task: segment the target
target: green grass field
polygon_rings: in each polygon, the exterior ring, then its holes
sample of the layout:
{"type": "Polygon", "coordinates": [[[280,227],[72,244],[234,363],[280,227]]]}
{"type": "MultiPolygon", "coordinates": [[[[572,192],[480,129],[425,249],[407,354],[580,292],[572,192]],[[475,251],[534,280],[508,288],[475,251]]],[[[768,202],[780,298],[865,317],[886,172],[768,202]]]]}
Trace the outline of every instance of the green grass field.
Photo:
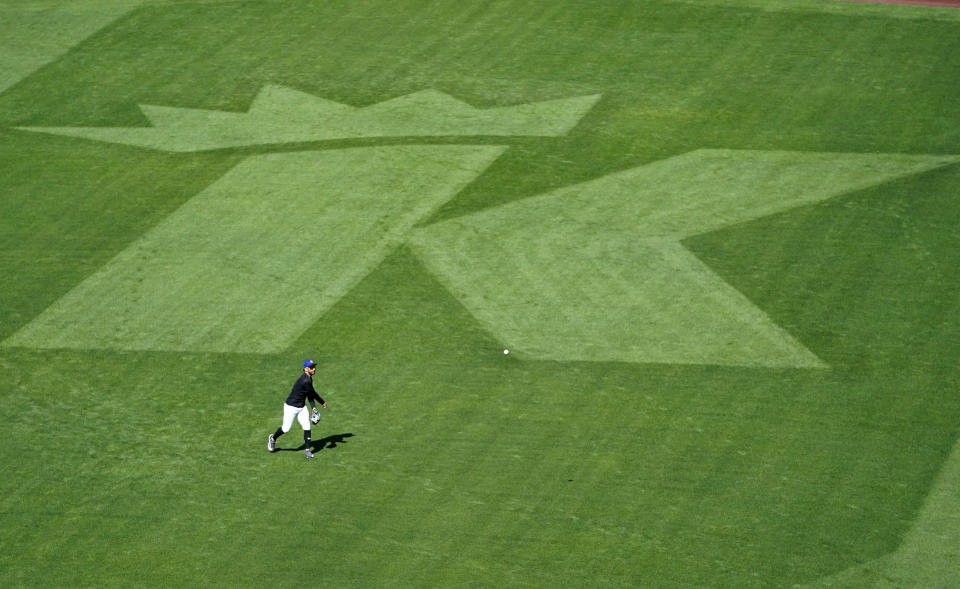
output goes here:
{"type": "Polygon", "coordinates": [[[653,587],[952,588],[960,578],[960,297],[960,9],[807,0],[651,1],[314,1],[12,0],[0,6],[0,411],[0,587],[653,587]],[[308,356],[321,362],[315,384],[330,405],[312,435],[316,459],[305,459],[298,425],[268,454],[265,437],[279,425],[282,402],[308,356]]]}

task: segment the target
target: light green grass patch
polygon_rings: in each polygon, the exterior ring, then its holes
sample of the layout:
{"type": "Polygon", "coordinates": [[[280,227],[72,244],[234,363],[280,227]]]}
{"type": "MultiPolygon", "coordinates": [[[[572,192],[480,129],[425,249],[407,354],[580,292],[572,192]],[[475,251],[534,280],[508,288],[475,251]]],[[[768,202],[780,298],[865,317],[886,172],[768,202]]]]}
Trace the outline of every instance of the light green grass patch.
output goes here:
{"type": "Polygon", "coordinates": [[[681,239],[819,201],[900,176],[918,173],[955,161],[954,157],[700,150],[458,219],[435,224],[417,232],[414,241],[417,252],[449,288],[505,344],[532,357],[548,359],[812,367],[824,364],[680,244],[681,239]]]}
{"type": "Polygon", "coordinates": [[[499,146],[398,146],[265,155],[248,158],[190,201],[6,341],[6,345],[47,348],[268,352],[282,349],[382,260],[401,240],[412,225],[455,194],[504,150],[499,146]]]}
{"type": "Polygon", "coordinates": [[[778,0],[774,2],[767,0],[668,0],[674,3],[699,6],[718,6],[726,8],[733,7],[773,12],[819,13],[855,17],[872,17],[953,21],[960,20],[960,10],[947,6],[931,6],[900,4],[879,2],[857,2],[846,0],[778,0]]]}
{"type": "Polygon", "coordinates": [[[441,92],[428,90],[407,95],[363,108],[356,108],[283,87],[267,86],[260,93],[247,113],[239,113],[145,105],[141,109],[154,126],[149,128],[78,127],[27,127],[26,130],[164,150],[185,152],[251,145],[277,144],[364,137],[441,136],[483,135],[502,136],[552,136],[567,133],[599,99],[597,95],[545,101],[498,108],[478,109],[441,92]]]}

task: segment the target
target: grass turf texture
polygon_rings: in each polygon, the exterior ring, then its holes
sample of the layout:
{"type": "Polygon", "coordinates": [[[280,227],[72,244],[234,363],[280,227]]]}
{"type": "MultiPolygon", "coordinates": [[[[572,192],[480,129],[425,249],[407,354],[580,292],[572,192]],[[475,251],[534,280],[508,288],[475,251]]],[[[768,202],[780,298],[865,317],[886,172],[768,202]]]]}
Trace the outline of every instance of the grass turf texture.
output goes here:
{"type": "MultiPolygon", "coordinates": [[[[344,586],[775,586],[880,582],[886,571],[869,567],[896,551],[915,523],[957,437],[958,209],[959,168],[954,165],[872,186],[825,201],[686,238],[682,244],[824,362],[829,370],[739,368],[705,365],[539,361],[501,354],[502,347],[405,245],[398,248],[281,352],[266,354],[0,348],[0,418],[9,441],[0,452],[1,580],[5,586],[300,586],[314,562],[316,582],[344,586]],[[304,356],[323,359],[317,381],[332,405],[314,436],[326,446],[310,464],[298,453],[266,454],[264,439],[280,417],[280,403],[304,356]]],[[[138,103],[244,111],[263,86],[276,83],[358,107],[433,87],[481,107],[600,93],[604,97],[568,136],[487,141],[510,148],[475,181],[446,203],[422,227],[703,148],[952,155],[960,153],[960,105],[956,102],[960,23],[923,8],[849,6],[816,13],[809,3],[783,3],[790,11],[686,3],[600,4],[513,2],[487,4],[251,2],[147,5],[123,17],[0,94],[0,238],[3,296],[0,300],[0,338],[8,339],[252,155],[358,147],[351,140],[176,155],[13,130],[14,126],[146,126],[138,103]]],[[[26,70],[40,58],[4,53],[26,70]]],[[[912,566],[900,558],[895,571],[909,581],[912,566]]],[[[298,444],[296,429],[279,444],[289,450],[298,444]]],[[[951,583],[950,568],[927,585],[951,583]]]]}

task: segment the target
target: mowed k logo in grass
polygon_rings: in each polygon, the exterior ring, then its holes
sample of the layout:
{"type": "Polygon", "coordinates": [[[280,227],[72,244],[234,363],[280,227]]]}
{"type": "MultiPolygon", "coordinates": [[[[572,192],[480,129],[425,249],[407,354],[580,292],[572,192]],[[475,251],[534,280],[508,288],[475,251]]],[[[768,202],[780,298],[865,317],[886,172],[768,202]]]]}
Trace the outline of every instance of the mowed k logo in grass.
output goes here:
{"type": "Polygon", "coordinates": [[[437,91],[423,91],[359,109],[278,86],[263,89],[246,114],[142,105],[152,128],[33,128],[29,130],[160,150],[181,152],[355,138],[463,137],[462,144],[409,144],[250,155],[4,342],[6,346],[271,353],[284,349],[399,246],[406,243],[488,331],[515,352],[537,359],[806,367],[827,365],[681,245],[682,239],[956,162],[955,157],[720,150],[700,150],[432,225],[417,226],[484,171],[508,146],[490,145],[489,137],[556,136],[568,133],[601,97],[594,95],[481,110],[437,91]],[[482,145],[471,145],[470,137],[485,137],[482,145]]]}

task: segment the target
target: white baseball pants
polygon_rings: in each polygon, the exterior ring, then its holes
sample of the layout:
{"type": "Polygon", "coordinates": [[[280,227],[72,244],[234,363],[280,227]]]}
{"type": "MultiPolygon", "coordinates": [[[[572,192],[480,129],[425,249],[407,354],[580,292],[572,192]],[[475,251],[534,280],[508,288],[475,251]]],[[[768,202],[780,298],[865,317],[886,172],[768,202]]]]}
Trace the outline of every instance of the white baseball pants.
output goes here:
{"type": "Polygon", "coordinates": [[[287,433],[291,428],[295,417],[298,419],[299,423],[304,431],[310,431],[311,427],[311,423],[309,419],[309,411],[306,405],[300,408],[294,407],[284,403],[283,410],[284,410],[282,426],[282,432],[287,433]]]}

